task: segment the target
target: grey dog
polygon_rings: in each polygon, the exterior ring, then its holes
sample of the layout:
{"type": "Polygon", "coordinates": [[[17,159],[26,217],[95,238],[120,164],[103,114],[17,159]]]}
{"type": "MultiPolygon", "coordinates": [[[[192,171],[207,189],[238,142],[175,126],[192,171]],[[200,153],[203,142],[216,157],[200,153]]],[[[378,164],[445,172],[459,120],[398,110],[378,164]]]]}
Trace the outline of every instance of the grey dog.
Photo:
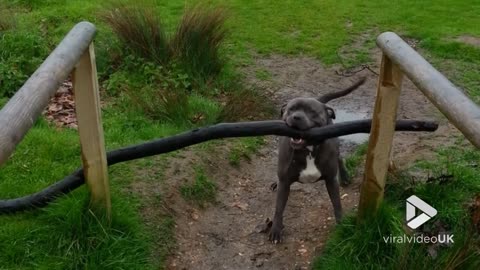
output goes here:
{"type": "MultiPolygon", "coordinates": [[[[289,196],[291,184],[297,181],[303,183],[313,183],[321,180],[325,180],[326,187],[333,206],[335,218],[338,224],[342,216],[342,209],[339,192],[339,185],[337,179],[337,175],[339,172],[342,185],[348,184],[349,180],[347,172],[343,162],[339,155],[339,146],[337,138],[328,139],[319,144],[309,146],[308,142],[300,138],[281,137],[279,144],[278,171],[278,186],[276,183],[272,185],[274,189],[278,187],[275,212],[269,238],[274,243],[281,242],[283,226],[283,213],[289,196]]],[[[282,107],[281,115],[282,119],[290,127],[301,130],[306,130],[315,127],[320,127],[331,124],[335,118],[334,110],[325,104],[329,101],[344,96],[356,89],[365,82],[365,78],[361,78],[358,82],[344,90],[337,92],[328,93],[317,99],[313,98],[296,98],[291,100],[282,107]]]]}

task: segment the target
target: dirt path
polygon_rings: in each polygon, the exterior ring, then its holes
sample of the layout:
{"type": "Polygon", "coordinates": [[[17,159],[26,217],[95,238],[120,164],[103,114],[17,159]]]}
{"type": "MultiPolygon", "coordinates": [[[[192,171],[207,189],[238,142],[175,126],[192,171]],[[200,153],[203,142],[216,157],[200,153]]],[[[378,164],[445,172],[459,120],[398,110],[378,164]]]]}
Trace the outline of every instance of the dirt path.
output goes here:
{"type": "MultiPolygon", "coordinates": [[[[190,150],[181,151],[179,157],[171,159],[165,174],[165,183],[162,187],[165,201],[176,220],[176,231],[177,247],[170,259],[167,268],[172,269],[309,269],[314,257],[320,253],[328,235],[334,225],[331,206],[323,181],[312,184],[294,184],[285,213],[284,244],[274,245],[267,241],[267,235],[258,232],[257,226],[273,215],[275,192],[270,191],[269,187],[276,179],[276,138],[268,138],[266,145],[249,163],[243,162],[238,169],[228,165],[226,146],[218,147],[207,157],[201,156],[190,150]],[[207,164],[207,173],[218,185],[217,204],[204,209],[200,209],[184,201],[178,193],[178,185],[192,178],[194,164],[207,164]]],[[[256,67],[246,71],[249,82],[270,94],[278,107],[291,98],[301,96],[317,96],[327,91],[338,90],[350,85],[356,79],[337,75],[334,69],[326,69],[316,60],[304,57],[290,58],[279,56],[256,59],[256,67]],[[255,76],[255,69],[267,70],[273,77],[267,81],[258,80],[255,76]]],[[[397,166],[403,167],[415,160],[429,156],[433,148],[451,140],[449,135],[454,129],[442,119],[440,130],[433,134],[397,134],[394,143],[394,155],[397,166]]],[[[358,90],[347,97],[330,103],[336,110],[338,122],[371,117],[375,95],[377,77],[367,69],[354,76],[368,76],[367,83],[358,90]]],[[[405,81],[398,117],[405,119],[441,119],[436,111],[410,82],[405,81]]],[[[350,187],[341,189],[342,203],[346,212],[357,206],[361,173],[358,173],[350,187]]],[[[350,154],[359,142],[365,141],[367,137],[361,135],[343,139],[341,149],[343,156],[350,154]]],[[[159,188],[153,186],[147,186],[142,189],[155,195],[159,188]]],[[[372,70],[378,70],[378,64],[372,70]]]]}

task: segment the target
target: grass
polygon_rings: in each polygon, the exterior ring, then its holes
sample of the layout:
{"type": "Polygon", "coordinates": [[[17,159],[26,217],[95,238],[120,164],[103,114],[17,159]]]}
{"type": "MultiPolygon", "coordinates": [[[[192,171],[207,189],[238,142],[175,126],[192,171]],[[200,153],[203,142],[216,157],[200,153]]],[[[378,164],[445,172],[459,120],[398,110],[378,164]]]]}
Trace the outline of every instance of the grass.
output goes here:
{"type": "MultiPolygon", "coordinates": [[[[139,24],[161,27],[142,33],[129,32],[123,39],[102,20],[106,7],[93,0],[14,0],[0,0],[0,11],[15,15],[13,19],[0,15],[0,104],[17,90],[75,23],[85,19],[95,23],[98,29],[95,44],[98,69],[103,89],[102,96],[107,102],[103,109],[103,117],[107,147],[111,149],[159,137],[168,136],[193,127],[221,121],[251,120],[272,115],[263,112],[264,99],[257,99],[263,95],[236,85],[243,78],[236,68],[253,63],[252,51],[260,55],[275,54],[307,55],[317,58],[327,65],[344,62],[347,67],[370,61],[369,50],[379,32],[392,31],[419,40],[420,51],[479,103],[480,99],[479,73],[480,49],[454,41],[455,37],[466,34],[480,37],[478,3],[472,0],[458,1],[359,1],[284,1],[281,6],[275,1],[207,1],[213,4],[220,3],[229,13],[224,26],[229,30],[217,55],[224,65],[213,84],[196,85],[192,77],[180,61],[166,73],[159,66],[166,52],[163,38],[177,32],[179,23],[195,21],[193,17],[181,19],[186,6],[192,8],[195,1],[150,1],[150,18],[131,17],[139,24]],[[187,108],[180,116],[170,117],[168,103],[155,107],[157,100],[146,107],[144,98],[140,106],[133,105],[131,95],[141,88],[160,100],[164,81],[188,93],[188,99],[180,102],[187,108]],[[145,62],[145,54],[124,49],[122,44],[136,41],[127,38],[139,34],[151,45],[146,50],[151,57],[145,62]],[[218,97],[227,96],[224,107],[218,97]],[[343,55],[336,53],[344,49],[348,54],[343,55]],[[359,43],[359,48],[350,48],[359,43]],[[167,111],[168,117],[161,117],[167,111]]],[[[173,233],[174,221],[172,216],[161,217],[153,229],[142,224],[139,212],[144,202],[129,190],[136,168],[134,162],[110,167],[114,216],[111,226],[105,226],[83,208],[88,199],[87,192],[82,188],[43,210],[0,217],[0,268],[15,269],[155,269],[165,267],[166,256],[174,245],[173,233]],[[160,253],[155,259],[150,259],[154,250],[160,253]]],[[[399,268],[404,265],[448,267],[463,261],[466,268],[476,262],[466,255],[475,252],[468,243],[467,225],[468,216],[464,205],[478,189],[478,168],[470,165],[478,163],[478,154],[471,148],[456,148],[440,152],[440,160],[419,165],[421,169],[442,168],[455,175],[455,181],[442,185],[430,183],[411,186],[408,174],[387,187],[387,200],[379,220],[369,223],[360,230],[353,228],[354,218],[347,218],[331,237],[324,254],[315,264],[323,269],[355,269],[361,265],[373,269],[396,261],[399,268]],[[403,219],[403,199],[412,191],[424,200],[438,202],[439,219],[459,236],[458,247],[440,249],[436,262],[425,258],[425,247],[391,247],[378,242],[379,233],[398,232],[403,219]]],[[[62,178],[80,165],[80,150],[77,133],[71,130],[59,130],[39,120],[18,147],[14,155],[0,171],[0,198],[12,198],[34,192],[62,178]]],[[[184,187],[193,198],[213,194],[212,182],[204,174],[197,172],[197,181],[191,186],[184,187]]],[[[248,139],[233,148],[228,159],[234,164],[252,153],[258,142],[248,139]]],[[[195,39],[196,26],[190,24],[189,36],[178,42],[178,49],[195,39]]],[[[361,154],[352,156],[347,163],[351,171],[359,161],[361,154]]],[[[191,62],[191,67],[200,64],[202,57],[213,53],[206,51],[191,62]]],[[[260,79],[269,79],[270,74],[259,69],[255,75],[260,79]]],[[[214,60],[211,66],[205,68],[206,73],[216,70],[214,60]]],[[[157,176],[152,176],[148,181],[158,181],[157,176]]],[[[162,166],[153,162],[144,166],[162,166]]],[[[117,26],[117,33],[124,28],[117,26]]],[[[223,30],[217,33],[223,38],[223,30]]]]}
{"type": "MultiPolygon", "coordinates": [[[[162,259],[154,263],[149,260],[153,242],[152,235],[158,236],[158,231],[152,232],[143,225],[138,212],[143,203],[135,194],[124,192],[134,178],[133,163],[109,167],[113,213],[112,223],[109,227],[101,220],[97,220],[85,207],[88,200],[88,194],[84,186],[65,198],[42,210],[7,216],[0,216],[0,233],[1,245],[0,261],[6,269],[41,269],[45,268],[62,269],[88,268],[93,269],[147,269],[159,267],[165,263],[162,259]]],[[[77,132],[72,130],[59,130],[48,125],[44,120],[39,120],[18,147],[14,155],[0,171],[0,198],[13,198],[40,190],[49,184],[57,181],[81,165],[80,152],[77,132]]],[[[176,134],[180,129],[172,125],[154,125],[141,114],[119,115],[115,108],[106,108],[103,116],[105,125],[109,127],[105,132],[107,145],[109,149],[160,136],[176,134]]],[[[159,222],[158,229],[166,234],[160,239],[171,241],[162,245],[166,247],[171,246],[172,226],[171,217],[168,223],[168,217],[159,222]]]]}
{"type": "Polygon", "coordinates": [[[229,164],[236,167],[239,166],[242,159],[249,161],[251,159],[251,155],[255,154],[261,146],[265,144],[265,139],[262,137],[248,137],[240,140],[231,148],[228,154],[228,158],[229,164]]]}
{"type": "MultiPolygon", "coordinates": [[[[74,269],[79,268],[100,269],[116,269],[126,267],[132,269],[150,268],[148,263],[149,241],[139,217],[136,212],[139,202],[136,198],[123,196],[119,189],[122,183],[127,183],[132,174],[127,168],[113,167],[110,171],[112,186],[112,204],[114,209],[122,209],[122,212],[114,210],[111,225],[96,217],[86,209],[88,194],[85,187],[83,187],[45,209],[0,217],[0,243],[2,268],[11,269],[74,269]]],[[[0,176],[1,182],[1,198],[16,197],[39,190],[49,183],[59,180],[80,164],[80,150],[76,132],[68,130],[57,130],[48,126],[42,119],[35,126],[18,147],[14,155],[2,169],[0,176]]]]}
{"type": "Polygon", "coordinates": [[[202,207],[205,207],[207,203],[211,203],[215,201],[217,188],[215,183],[210,179],[206,175],[203,169],[197,168],[196,170],[194,182],[185,184],[180,187],[180,192],[183,198],[188,201],[194,202],[202,207]]]}
{"type": "Polygon", "coordinates": [[[399,253],[395,245],[385,243],[381,237],[391,235],[398,235],[402,233],[402,221],[401,216],[398,210],[387,205],[383,205],[380,209],[376,219],[368,220],[359,226],[356,223],[356,216],[352,214],[346,217],[331,236],[322,255],[315,261],[313,269],[386,269],[385,266],[392,265],[399,253]]]}
{"type": "Polygon", "coordinates": [[[276,112],[268,98],[265,94],[261,93],[255,89],[240,89],[240,90],[229,92],[225,94],[224,106],[222,108],[219,117],[222,121],[229,122],[246,121],[270,119],[276,112]]]}
{"type": "Polygon", "coordinates": [[[433,179],[438,179],[442,175],[450,175],[454,177],[446,181],[435,180],[425,181],[412,181],[411,177],[408,172],[401,172],[395,175],[391,175],[387,181],[385,200],[376,219],[366,221],[358,226],[354,214],[347,218],[338,226],[330,237],[323,254],[316,260],[314,269],[408,269],[415,264],[415,269],[478,269],[480,265],[480,250],[479,246],[480,236],[474,232],[474,226],[469,206],[474,196],[480,193],[480,185],[478,181],[480,174],[480,169],[479,165],[480,153],[473,147],[460,143],[458,145],[438,150],[438,160],[423,161],[415,166],[429,172],[433,179]],[[449,247],[433,246],[426,244],[399,244],[385,243],[382,239],[390,235],[397,236],[412,234],[404,229],[405,199],[414,194],[432,205],[438,212],[437,216],[417,230],[417,233],[423,233],[435,235],[444,229],[454,235],[455,244],[449,247]],[[433,259],[429,254],[429,249],[434,249],[438,255],[433,259]]]}
{"type": "Polygon", "coordinates": [[[357,169],[361,163],[364,159],[365,154],[367,153],[368,147],[368,143],[363,143],[356,148],[355,152],[346,158],[345,162],[345,166],[347,170],[349,176],[352,178],[355,176],[357,169]]]}
{"type": "Polygon", "coordinates": [[[76,269],[80,268],[97,269],[116,269],[120,268],[139,269],[145,269],[149,267],[145,254],[148,252],[148,239],[141,224],[126,200],[118,200],[118,197],[114,197],[113,206],[125,209],[124,213],[115,212],[110,226],[105,226],[106,222],[98,218],[85,208],[87,201],[84,201],[86,190],[79,190],[66,198],[43,210],[36,212],[4,217],[0,231],[1,249],[0,259],[3,269],[42,269],[47,267],[51,269],[76,269]]]}
{"type": "Polygon", "coordinates": [[[264,69],[259,69],[255,70],[255,75],[257,79],[265,81],[268,81],[272,79],[272,75],[268,70],[264,69]]]}

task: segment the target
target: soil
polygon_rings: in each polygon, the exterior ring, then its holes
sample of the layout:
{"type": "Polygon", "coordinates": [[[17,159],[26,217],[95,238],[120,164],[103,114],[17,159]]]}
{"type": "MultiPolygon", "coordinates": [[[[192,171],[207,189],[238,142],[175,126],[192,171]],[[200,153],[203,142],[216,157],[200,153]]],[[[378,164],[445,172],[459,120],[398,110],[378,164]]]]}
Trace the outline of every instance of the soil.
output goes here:
{"type": "Polygon", "coordinates": [[[480,47],[480,37],[471,36],[465,35],[461,36],[459,36],[456,40],[463,43],[476,47],[480,47]]]}
{"type": "MultiPolygon", "coordinates": [[[[312,184],[293,184],[284,219],[284,242],[276,245],[269,243],[267,233],[260,233],[260,226],[273,217],[275,194],[269,186],[276,181],[277,137],[266,137],[266,143],[251,160],[242,162],[238,168],[229,165],[227,156],[229,143],[218,144],[207,154],[187,149],[180,151],[177,157],[169,158],[168,165],[165,169],[161,187],[154,183],[135,182],[134,190],[148,198],[162,194],[164,208],[153,205],[145,207],[141,212],[148,223],[167,207],[169,212],[176,219],[175,234],[177,243],[168,262],[167,269],[310,269],[313,259],[321,253],[329,234],[335,226],[331,205],[323,181],[312,184]],[[216,203],[204,208],[186,201],[179,195],[179,186],[193,179],[194,167],[201,163],[206,169],[206,174],[218,184],[216,203]]],[[[267,57],[257,57],[255,65],[245,69],[247,82],[271,96],[277,108],[292,98],[303,96],[315,97],[330,91],[340,90],[351,85],[359,76],[367,76],[367,82],[360,88],[348,96],[328,103],[336,109],[337,122],[371,117],[376,91],[377,76],[366,68],[350,77],[338,75],[336,71],[341,67],[326,68],[317,60],[307,57],[289,57],[273,55],[267,57]],[[272,75],[270,80],[259,80],[254,76],[257,69],[266,70],[272,75]]],[[[438,146],[451,143],[453,135],[458,133],[439,113],[407,78],[403,86],[398,114],[398,119],[436,120],[440,122],[439,130],[433,133],[399,133],[395,134],[393,157],[397,168],[404,168],[416,160],[432,157],[432,150],[438,146]]],[[[357,208],[362,171],[361,165],[350,186],[341,189],[342,203],[346,212],[357,208]]],[[[341,139],[341,152],[344,157],[352,153],[357,145],[365,141],[369,136],[358,136],[341,139]]],[[[372,70],[379,71],[379,62],[369,65],[372,70]]],[[[379,54],[376,50],[373,54],[374,59],[380,59],[379,54]]]]}

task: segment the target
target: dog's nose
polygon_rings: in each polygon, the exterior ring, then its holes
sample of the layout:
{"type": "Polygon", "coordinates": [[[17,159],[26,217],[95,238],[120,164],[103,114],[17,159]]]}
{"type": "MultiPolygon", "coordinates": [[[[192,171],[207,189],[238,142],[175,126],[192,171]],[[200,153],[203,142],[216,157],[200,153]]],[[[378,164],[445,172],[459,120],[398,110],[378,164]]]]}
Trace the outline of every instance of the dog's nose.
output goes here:
{"type": "Polygon", "coordinates": [[[298,115],[293,115],[293,120],[299,121],[300,119],[301,121],[301,117],[298,115]]]}

